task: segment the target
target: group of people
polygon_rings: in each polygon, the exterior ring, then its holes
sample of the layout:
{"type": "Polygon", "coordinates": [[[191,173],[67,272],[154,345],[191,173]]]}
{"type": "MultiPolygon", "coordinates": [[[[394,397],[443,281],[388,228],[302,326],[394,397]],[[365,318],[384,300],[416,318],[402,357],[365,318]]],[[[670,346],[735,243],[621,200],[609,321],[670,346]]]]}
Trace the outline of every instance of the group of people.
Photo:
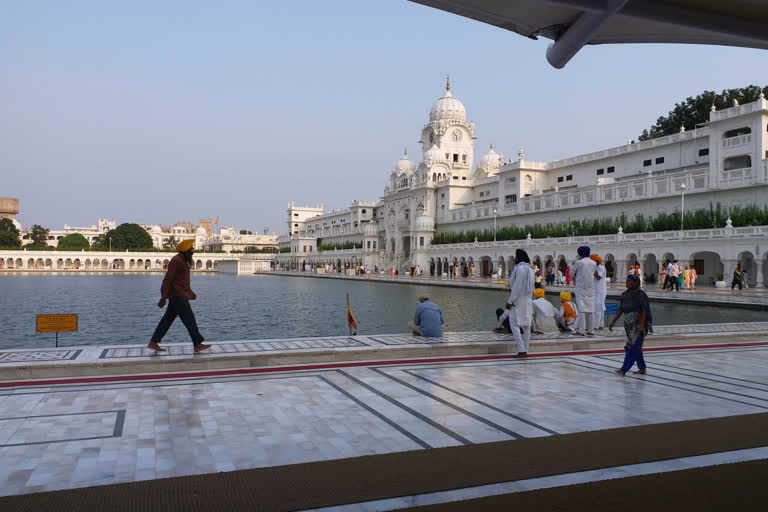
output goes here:
{"type": "MultiPolygon", "coordinates": [[[[558,311],[545,297],[545,292],[536,279],[536,272],[526,251],[518,249],[515,256],[515,265],[510,274],[510,293],[504,307],[496,310],[497,325],[493,332],[510,334],[516,341],[518,352],[512,357],[519,359],[527,358],[532,332],[544,334],[555,333],[559,330],[582,336],[594,336],[596,332],[603,330],[607,284],[606,271],[599,256],[591,253],[589,247],[583,246],[578,249],[579,258],[572,266],[576,297],[576,305],[572,301],[572,294],[566,291],[560,293],[561,305],[558,311]]],[[[636,373],[645,374],[646,368],[642,352],[643,341],[651,326],[651,314],[648,296],[641,290],[639,277],[633,273],[628,274],[626,281],[627,289],[621,296],[617,313],[608,327],[610,331],[623,314],[626,340],[624,365],[616,372],[623,375],[635,364],[639,365],[636,373]]],[[[421,296],[420,304],[409,327],[414,336],[441,336],[444,323],[444,317],[438,305],[432,302],[428,296],[421,296]]]]}
{"type": "Polygon", "coordinates": [[[684,289],[695,289],[695,284],[698,278],[698,275],[694,266],[685,265],[684,267],[678,263],[678,260],[667,260],[661,266],[659,273],[659,283],[661,288],[668,291],[684,289]]]}

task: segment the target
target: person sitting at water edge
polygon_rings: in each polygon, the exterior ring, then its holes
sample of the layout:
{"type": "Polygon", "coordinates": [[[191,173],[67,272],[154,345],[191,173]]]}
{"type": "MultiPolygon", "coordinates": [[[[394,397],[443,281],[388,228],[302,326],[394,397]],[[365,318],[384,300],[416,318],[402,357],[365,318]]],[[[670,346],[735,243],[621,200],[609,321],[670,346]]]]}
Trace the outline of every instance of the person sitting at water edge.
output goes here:
{"type": "Polygon", "coordinates": [[[555,320],[559,329],[566,332],[572,333],[574,332],[578,316],[578,313],[575,306],[571,302],[572,297],[570,293],[571,292],[564,291],[560,292],[561,306],[555,314],[555,320]]]}
{"type": "Polygon", "coordinates": [[[168,306],[165,313],[156,328],[147,347],[158,352],[166,351],[158,345],[178,315],[190,334],[194,347],[194,352],[199,352],[210,348],[210,345],[203,344],[204,338],[200,333],[192,310],[189,303],[190,300],[196,300],[197,296],[190,288],[190,269],[194,263],[192,258],[194,239],[189,239],[181,242],[175,249],[179,252],[169,262],[166,274],[161,286],[161,298],[157,305],[162,309],[168,300],[168,306]]]}
{"type": "Polygon", "coordinates": [[[420,303],[415,312],[413,321],[408,323],[409,328],[414,336],[437,337],[442,336],[442,327],[444,323],[443,313],[438,305],[431,301],[429,295],[424,295],[418,298],[420,303]]]}
{"type": "Polygon", "coordinates": [[[554,307],[545,297],[545,292],[543,288],[538,288],[534,290],[533,311],[533,328],[535,334],[554,334],[558,332],[558,328],[555,319],[555,311],[554,307]]]}
{"type": "Polygon", "coordinates": [[[627,290],[621,294],[618,311],[609,326],[610,331],[616,322],[624,313],[624,325],[627,341],[625,348],[625,359],[621,368],[615,372],[624,376],[636,362],[639,369],[633,373],[646,375],[646,366],[643,355],[642,344],[652,324],[652,317],[648,297],[645,292],[640,289],[640,282],[637,276],[628,276],[626,282],[627,290]]]}

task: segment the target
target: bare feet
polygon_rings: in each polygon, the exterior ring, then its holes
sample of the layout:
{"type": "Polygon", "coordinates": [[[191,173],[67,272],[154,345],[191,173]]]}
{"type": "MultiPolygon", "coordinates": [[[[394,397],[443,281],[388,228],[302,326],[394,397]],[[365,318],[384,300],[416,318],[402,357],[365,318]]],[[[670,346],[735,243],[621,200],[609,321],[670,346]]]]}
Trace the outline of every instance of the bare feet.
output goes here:
{"type": "Polygon", "coordinates": [[[197,353],[208,349],[212,346],[210,345],[203,344],[199,344],[194,347],[194,352],[197,353]]]}
{"type": "Polygon", "coordinates": [[[492,332],[497,333],[503,334],[508,333],[506,329],[504,328],[494,328],[492,332]]]}
{"type": "Polygon", "coordinates": [[[615,370],[616,373],[622,376],[626,375],[625,374],[625,372],[620,369],[615,370]]]}
{"type": "Polygon", "coordinates": [[[160,347],[158,343],[151,341],[147,346],[147,348],[154,350],[157,352],[164,352],[167,350],[165,349],[160,347]]]}
{"type": "Polygon", "coordinates": [[[647,374],[646,370],[642,369],[644,370],[638,370],[633,372],[634,374],[645,375],[647,374]]]}
{"type": "Polygon", "coordinates": [[[585,334],[579,331],[576,331],[572,333],[573,335],[578,336],[585,336],[585,334]]]}
{"type": "Polygon", "coordinates": [[[520,352],[513,356],[511,357],[515,358],[527,358],[528,356],[527,352],[520,352]]]}

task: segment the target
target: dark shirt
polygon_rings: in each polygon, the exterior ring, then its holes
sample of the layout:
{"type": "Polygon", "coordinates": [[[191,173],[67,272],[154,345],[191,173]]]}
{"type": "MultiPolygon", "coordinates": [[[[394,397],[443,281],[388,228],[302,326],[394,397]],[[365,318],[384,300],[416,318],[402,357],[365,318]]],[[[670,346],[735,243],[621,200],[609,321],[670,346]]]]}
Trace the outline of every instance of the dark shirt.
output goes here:
{"type": "Polygon", "coordinates": [[[168,265],[166,274],[161,287],[161,299],[167,299],[172,296],[184,299],[191,300],[195,297],[194,293],[190,287],[190,267],[186,262],[182,254],[180,252],[172,258],[168,265]]]}

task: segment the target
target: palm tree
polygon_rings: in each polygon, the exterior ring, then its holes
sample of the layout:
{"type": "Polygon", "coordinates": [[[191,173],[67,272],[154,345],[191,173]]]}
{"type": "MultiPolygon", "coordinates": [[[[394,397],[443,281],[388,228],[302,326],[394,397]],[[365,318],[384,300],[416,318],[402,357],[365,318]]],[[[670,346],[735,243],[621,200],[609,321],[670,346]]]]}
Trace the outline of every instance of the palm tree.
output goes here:
{"type": "Polygon", "coordinates": [[[180,242],[174,237],[176,236],[171,236],[170,238],[163,243],[163,248],[166,249],[175,249],[175,248],[180,242]]]}

